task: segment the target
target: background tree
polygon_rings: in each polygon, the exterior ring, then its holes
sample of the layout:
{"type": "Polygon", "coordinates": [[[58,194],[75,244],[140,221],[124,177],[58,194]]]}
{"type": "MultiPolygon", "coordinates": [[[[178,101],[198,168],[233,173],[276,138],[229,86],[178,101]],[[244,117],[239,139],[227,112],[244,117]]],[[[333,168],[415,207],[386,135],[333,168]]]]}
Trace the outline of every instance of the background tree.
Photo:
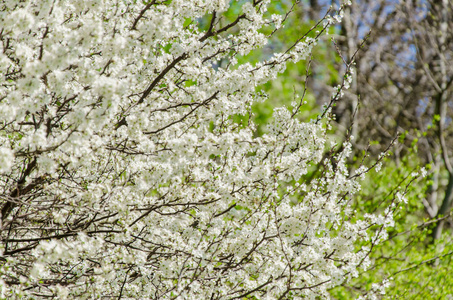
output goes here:
{"type": "MultiPolygon", "coordinates": [[[[369,141],[377,141],[383,148],[387,144],[399,133],[404,135],[404,142],[394,150],[397,164],[416,140],[420,162],[431,166],[431,183],[425,197],[421,197],[427,214],[431,219],[447,215],[451,209],[453,182],[451,163],[451,118],[453,70],[451,63],[453,44],[453,36],[451,30],[453,23],[452,3],[448,1],[402,1],[389,4],[384,1],[359,1],[347,9],[351,17],[343,23],[342,32],[345,40],[340,44],[349,53],[358,47],[357,39],[371,29],[366,47],[358,54],[356,63],[358,76],[354,94],[359,95],[362,106],[357,124],[360,129],[356,143],[357,148],[365,148],[369,141]]],[[[445,220],[438,222],[433,234],[435,240],[440,237],[445,220]]],[[[341,116],[348,102],[344,100],[337,109],[341,116]]],[[[375,154],[384,149],[376,147],[375,154]]]]}

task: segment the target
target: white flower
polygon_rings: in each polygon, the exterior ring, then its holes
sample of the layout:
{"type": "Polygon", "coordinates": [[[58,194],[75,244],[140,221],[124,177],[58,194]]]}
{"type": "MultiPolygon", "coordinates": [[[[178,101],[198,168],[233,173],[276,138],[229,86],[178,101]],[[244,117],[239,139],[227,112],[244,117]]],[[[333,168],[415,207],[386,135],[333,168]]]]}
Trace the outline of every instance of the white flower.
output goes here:
{"type": "Polygon", "coordinates": [[[428,173],[427,172],[425,168],[424,167],[420,169],[421,176],[423,177],[423,178],[427,176],[428,173]]]}
{"type": "Polygon", "coordinates": [[[14,152],[8,147],[0,147],[0,173],[9,173],[14,163],[14,152]]]}

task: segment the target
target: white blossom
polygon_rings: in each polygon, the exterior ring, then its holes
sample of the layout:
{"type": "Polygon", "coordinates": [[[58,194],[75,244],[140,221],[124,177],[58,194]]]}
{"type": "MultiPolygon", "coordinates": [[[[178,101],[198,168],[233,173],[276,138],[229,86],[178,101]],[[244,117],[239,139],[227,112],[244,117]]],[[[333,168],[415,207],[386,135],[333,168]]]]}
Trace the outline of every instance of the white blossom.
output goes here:
{"type": "MultiPolygon", "coordinates": [[[[0,155],[1,221],[0,298],[47,298],[75,299],[107,297],[138,299],[222,299],[250,297],[261,299],[278,299],[291,290],[294,299],[328,297],[328,290],[354,276],[369,265],[367,249],[358,247],[359,242],[381,242],[387,231],[372,232],[372,226],[392,227],[392,209],[362,218],[354,214],[349,201],[360,189],[358,179],[350,175],[346,163],[352,147],[348,142],[334,160],[322,161],[328,142],[329,119],[319,122],[302,122],[285,107],[275,108],[272,121],[262,136],[256,136],[256,126],[251,119],[241,127],[233,121],[233,116],[248,115],[254,103],[265,100],[266,96],[255,91],[258,86],[274,79],[285,70],[286,64],[308,59],[318,40],[310,37],[303,38],[286,51],[254,64],[240,63],[238,57],[266,45],[269,38],[260,30],[267,25],[282,29],[284,16],[267,14],[268,1],[229,1],[225,0],[125,1],[97,0],[88,1],[8,0],[0,4],[0,82],[0,155]],[[325,173],[309,181],[305,177],[313,167],[325,164],[325,173]],[[237,21],[228,22],[223,13],[238,10],[237,21]],[[201,26],[206,19],[212,28],[201,26]]],[[[342,8],[315,29],[321,32],[342,19],[342,8]]],[[[352,69],[342,85],[335,90],[340,96],[351,81],[352,69]]],[[[362,168],[355,173],[363,177],[368,169],[362,168]]]]}
{"type": "Polygon", "coordinates": [[[0,173],[6,173],[10,171],[14,163],[14,153],[11,149],[10,147],[0,147],[0,173]]]}

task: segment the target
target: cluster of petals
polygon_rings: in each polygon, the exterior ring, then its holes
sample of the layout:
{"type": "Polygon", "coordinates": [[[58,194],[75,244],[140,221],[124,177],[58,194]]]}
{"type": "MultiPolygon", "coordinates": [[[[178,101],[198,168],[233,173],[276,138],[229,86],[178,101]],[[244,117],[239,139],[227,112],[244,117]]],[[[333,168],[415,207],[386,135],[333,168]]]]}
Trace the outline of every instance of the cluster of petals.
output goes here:
{"type": "MultiPolygon", "coordinates": [[[[214,299],[328,297],[328,290],[358,274],[358,269],[367,266],[369,252],[357,246],[359,241],[378,239],[370,230],[371,225],[391,226],[391,215],[356,219],[348,201],[360,190],[359,179],[349,175],[345,160],[351,151],[348,143],[333,161],[323,161],[327,138],[324,122],[303,122],[286,108],[277,108],[265,134],[258,137],[251,116],[248,122],[237,124],[234,117],[250,114],[252,104],[266,96],[256,92],[257,86],[277,77],[287,63],[307,59],[318,38],[303,38],[287,51],[255,64],[237,62],[239,57],[266,45],[268,37],[260,30],[268,25],[282,31],[282,17],[266,12],[270,1],[188,0],[161,1],[61,0],[4,0],[0,5],[0,187],[2,211],[0,227],[0,298],[82,298],[109,297],[139,299],[214,299]],[[326,171],[318,177],[308,181],[309,170],[324,163],[326,171]],[[232,9],[238,11],[236,18],[229,19],[223,14],[232,9]]],[[[339,14],[318,25],[324,30],[342,18],[339,14]]]]}

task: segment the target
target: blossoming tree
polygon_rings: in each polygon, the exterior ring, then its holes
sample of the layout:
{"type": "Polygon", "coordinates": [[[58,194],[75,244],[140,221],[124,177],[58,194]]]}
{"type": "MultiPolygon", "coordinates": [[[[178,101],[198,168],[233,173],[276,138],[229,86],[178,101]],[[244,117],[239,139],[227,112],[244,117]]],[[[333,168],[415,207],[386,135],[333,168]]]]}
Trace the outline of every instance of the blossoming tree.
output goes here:
{"type": "Polygon", "coordinates": [[[233,1],[173,0],[128,1],[4,0],[0,5],[0,298],[27,297],[87,298],[106,297],[145,299],[274,299],[328,296],[328,290],[358,274],[358,269],[368,265],[367,258],[374,245],[385,237],[385,227],[392,225],[392,213],[398,201],[380,214],[357,217],[349,202],[360,187],[358,179],[370,169],[362,168],[350,175],[345,162],[351,147],[347,142],[332,156],[324,155],[325,150],[335,146],[326,145],[330,106],[339,99],[352,73],[351,64],[347,64],[347,74],[318,119],[303,123],[297,116],[304,97],[291,108],[275,108],[273,121],[263,136],[256,136],[250,110],[252,103],[264,100],[266,96],[256,91],[257,86],[275,78],[287,63],[308,59],[312,48],[329,27],[340,20],[342,8],[330,12],[310,32],[302,34],[290,48],[256,64],[239,63],[238,58],[265,45],[274,32],[282,29],[288,14],[272,15],[266,11],[270,0],[233,1]],[[311,180],[306,180],[310,167],[323,164],[322,172],[311,180]],[[238,13],[234,19],[225,17],[231,4],[238,13]],[[248,121],[238,125],[232,116],[249,116],[248,121]],[[368,241],[368,246],[356,247],[359,241],[368,241]],[[264,34],[262,28],[272,28],[270,35],[264,34]]]}

